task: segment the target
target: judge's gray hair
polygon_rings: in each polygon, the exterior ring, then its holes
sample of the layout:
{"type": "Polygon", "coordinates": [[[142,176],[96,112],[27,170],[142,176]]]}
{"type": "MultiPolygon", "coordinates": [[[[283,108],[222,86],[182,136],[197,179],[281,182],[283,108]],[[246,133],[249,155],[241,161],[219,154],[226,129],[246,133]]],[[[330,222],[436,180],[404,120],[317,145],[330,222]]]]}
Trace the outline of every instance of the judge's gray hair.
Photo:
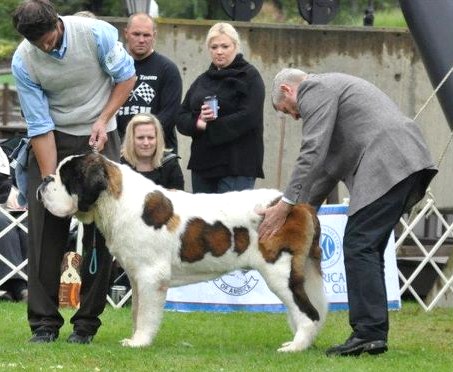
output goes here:
{"type": "Polygon", "coordinates": [[[304,71],[294,68],[283,68],[275,77],[273,83],[271,96],[272,100],[272,103],[274,107],[283,99],[283,95],[280,88],[282,84],[294,85],[298,86],[305,78],[307,75],[304,71]]]}

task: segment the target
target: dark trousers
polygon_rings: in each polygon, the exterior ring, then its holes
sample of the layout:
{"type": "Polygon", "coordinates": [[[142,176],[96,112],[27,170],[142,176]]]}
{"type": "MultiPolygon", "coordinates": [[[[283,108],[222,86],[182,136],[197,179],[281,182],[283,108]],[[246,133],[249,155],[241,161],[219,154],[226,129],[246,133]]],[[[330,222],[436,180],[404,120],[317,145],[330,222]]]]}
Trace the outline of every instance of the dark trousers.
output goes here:
{"type": "MultiPolygon", "coordinates": [[[[70,219],[56,217],[46,210],[41,203],[36,200],[36,190],[42,181],[36,158],[31,150],[29,158],[28,173],[28,188],[27,193],[29,212],[29,231],[28,268],[29,284],[28,319],[32,332],[39,330],[58,331],[64,321],[58,310],[59,303],[58,298],[61,270],[61,262],[68,242],[70,219]]],[[[83,246],[84,252],[83,256],[81,298],[80,307],[71,320],[75,330],[94,335],[101,324],[99,317],[105,306],[109,283],[112,259],[105,245],[105,241],[99,232],[96,233],[95,244],[96,248],[97,270],[95,274],[90,274],[89,267],[93,249],[94,225],[85,225],[84,229],[83,246]]],[[[58,162],[67,156],[86,153],[91,150],[88,144],[89,136],[74,136],[55,131],[58,162]]],[[[104,155],[113,160],[119,161],[120,142],[117,131],[108,133],[108,140],[103,151],[104,155]]]]}
{"type": "Polygon", "coordinates": [[[343,245],[348,292],[349,312],[349,321],[356,337],[372,340],[387,340],[387,336],[389,327],[386,289],[384,271],[384,253],[387,243],[392,231],[405,211],[414,204],[413,193],[420,195],[420,186],[423,182],[423,172],[418,172],[408,177],[399,183],[383,196],[371,204],[363,208],[353,215],[349,217],[346,225],[343,245]]]}

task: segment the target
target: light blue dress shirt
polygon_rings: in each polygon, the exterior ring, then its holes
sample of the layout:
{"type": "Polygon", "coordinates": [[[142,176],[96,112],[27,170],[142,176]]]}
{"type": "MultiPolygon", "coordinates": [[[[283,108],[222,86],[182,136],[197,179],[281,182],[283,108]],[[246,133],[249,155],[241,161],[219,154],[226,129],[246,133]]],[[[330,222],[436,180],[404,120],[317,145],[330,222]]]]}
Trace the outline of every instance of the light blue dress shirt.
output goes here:
{"type": "MultiPolygon", "coordinates": [[[[49,112],[49,106],[47,98],[41,86],[31,79],[25,64],[20,55],[16,52],[13,57],[12,62],[12,72],[15,79],[16,87],[20,97],[21,106],[28,128],[28,136],[32,137],[44,134],[55,129],[55,126],[49,112]]],[[[96,20],[93,25],[92,30],[96,40],[99,62],[102,68],[107,74],[111,76],[114,82],[118,83],[129,79],[135,75],[134,61],[124,48],[118,46],[118,32],[116,28],[108,23],[101,20],[96,20]],[[110,58],[113,54],[115,58],[110,58]]],[[[64,57],[67,47],[67,35],[64,31],[61,47],[48,53],[54,57],[60,59],[64,57]]],[[[60,18],[64,22],[64,18],[60,18]]]]}

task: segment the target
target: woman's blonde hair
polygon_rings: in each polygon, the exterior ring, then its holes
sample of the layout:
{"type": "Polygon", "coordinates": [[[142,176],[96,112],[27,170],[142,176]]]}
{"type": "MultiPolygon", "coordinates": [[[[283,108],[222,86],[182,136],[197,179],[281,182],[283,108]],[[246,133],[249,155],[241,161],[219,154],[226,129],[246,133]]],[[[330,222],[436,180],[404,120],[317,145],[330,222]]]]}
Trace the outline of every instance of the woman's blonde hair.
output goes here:
{"type": "Polygon", "coordinates": [[[237,52],[239,52],[240,48],[240,40],[239,35],[235,28],[230,24],[225,22],[221,22],[213,25],[210,29],[207,34],[206,41],[206,45],[209,50],[209,45],[212,38],[222,35],[226,35],[232,40],[234,45],[237,52]]]}
{"type": "Polygon", "coordinates": [[[129,122],[126,128],[125,136],[122,145],[121,154],[128,163],[135,168],[138,164],[138,160],[134,144],[135,128],[139,125],[153,125],[156,133],[156,149],[153,157],[151,161],[153,168],[158,168],[161,164],[165,149],[165,144],[162,126],[157,117],[151,114],[136,114],[129,122]]]}

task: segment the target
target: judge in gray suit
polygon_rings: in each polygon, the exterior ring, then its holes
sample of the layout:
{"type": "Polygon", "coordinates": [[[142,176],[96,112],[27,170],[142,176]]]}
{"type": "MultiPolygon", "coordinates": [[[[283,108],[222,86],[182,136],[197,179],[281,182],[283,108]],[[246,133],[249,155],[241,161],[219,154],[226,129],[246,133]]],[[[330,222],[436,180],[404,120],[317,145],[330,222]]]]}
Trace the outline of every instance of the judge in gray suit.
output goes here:
{"type": "Polygon", "coordinates": [[[359,78],[339,73],[312,75],[296,69],[284,69],[275,76],[272,94],[272,101],[275,109],[303,121],[301,148],[289,183],[281,200],[274,206],[261,211],[264,217],[259,230],[261,241],[271,238],[283,224],[294,204],[309,203],[318,208],[339,181],[344,182],[350,194],[350,203],[343,244],[350,312],[349,317],[352,333],[344,344],[333,346],[327,350],[327,355],[358,355],[362,353],[379,354],[387,351],[388,319],[387,300],[384,276],[384,251],[391,233],[401,216],[423,197],[427,187],[437,171],[428,149],[417,124],[402,114],[394,102],[374,85],[359,78]]]}

